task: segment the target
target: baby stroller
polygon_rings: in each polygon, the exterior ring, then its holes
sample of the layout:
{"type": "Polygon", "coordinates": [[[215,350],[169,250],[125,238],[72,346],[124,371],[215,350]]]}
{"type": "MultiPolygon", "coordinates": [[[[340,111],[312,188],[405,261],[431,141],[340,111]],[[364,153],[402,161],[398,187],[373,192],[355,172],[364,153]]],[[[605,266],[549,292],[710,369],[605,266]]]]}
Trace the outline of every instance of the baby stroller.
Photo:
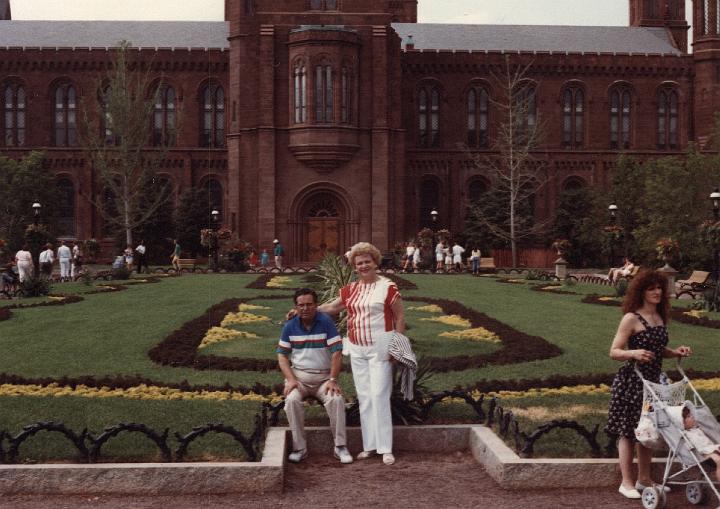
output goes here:
{"type": "Polygon", "coordinates": [[[667,383],[654,383],[645,379],[635,365],[636,374],[642,381],[644,390],[643,409],[636,433],[638,440],[644,445],[652,449],[668,449],[662,485],[647,487],[642,491],[642,504],[647,509],[665,508],[666,500],[664,486],[684,487],[687,500],[694,505],[704,504],[712,492],[720,503],[717,483],[708,475],[707,468],[703,463],[705,458],[691,441],[686,432],[682,415],[683,409],[687,407],[694,418],[697,426],[713,444],[720,444],[720,425],[697,392],[681,367],[679,358],[676,366],[683,379],[672,384],[663,373],[662,379],[667,383]],[[686,390],[689,386],[692,392],[692,401],[686,401],[686,390]]]}

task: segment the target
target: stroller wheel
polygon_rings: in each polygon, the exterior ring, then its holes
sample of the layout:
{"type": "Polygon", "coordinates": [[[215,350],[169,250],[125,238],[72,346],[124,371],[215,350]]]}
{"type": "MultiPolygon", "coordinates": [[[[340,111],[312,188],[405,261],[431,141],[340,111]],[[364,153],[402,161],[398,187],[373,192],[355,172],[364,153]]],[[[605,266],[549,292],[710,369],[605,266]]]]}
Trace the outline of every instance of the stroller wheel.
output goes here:
{"type": "Polygon", "coordinates": [[[666,496],[664,490],[653,487],[646,487],[642,493],[642,504],[645,509],[663,509],[666,505],[666,496]]]}
{"type": "Polygon", "coordinates": [[[695,505],[699,505],[703,504],[707,501],[708,495],[708,491],[706,486],[704,482],[694,482],[686,485],[686,497],[689,503],[695,505]]]}

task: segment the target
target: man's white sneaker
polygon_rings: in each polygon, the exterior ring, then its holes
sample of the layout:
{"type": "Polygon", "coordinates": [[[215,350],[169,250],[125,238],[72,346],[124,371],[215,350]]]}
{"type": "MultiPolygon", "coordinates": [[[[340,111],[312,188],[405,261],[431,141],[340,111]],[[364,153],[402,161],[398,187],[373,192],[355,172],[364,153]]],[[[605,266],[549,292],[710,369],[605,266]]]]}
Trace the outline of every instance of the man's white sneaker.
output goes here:
{"type": "Polygon", "coordinates": [[[339,459],[341,463],[345,464],[349,464],[353,462],[353,458],[345,446],[338,446],[334,448],[334,454],[335,458],[339,459]]]}
{"type": "Polygon", "coordinates": [[[291,452],[288,456],[288,461],[289,461],[293,463],[298,463],[307,457],[308,453],[306,448],[302,450],[296,451],[291,452]]]}
{"type": "Polygon", "coordinates": [[[395,458],[393,454],[391,453],[385,453],[381,456],[383,456],[383,463],[386,465],[393,465],[395,462],[395,458]]]}

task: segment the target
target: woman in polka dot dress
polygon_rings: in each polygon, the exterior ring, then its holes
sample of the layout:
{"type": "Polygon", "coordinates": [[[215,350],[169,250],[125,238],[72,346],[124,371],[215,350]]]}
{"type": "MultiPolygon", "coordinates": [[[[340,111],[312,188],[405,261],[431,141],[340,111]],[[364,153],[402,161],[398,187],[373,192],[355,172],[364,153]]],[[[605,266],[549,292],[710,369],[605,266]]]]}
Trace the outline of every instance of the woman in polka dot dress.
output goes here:
{"type": "Polygon", "coordinates": [[[658,383],[664,358],[690,356],[691,348],[684,346],[673,349],[667,348],[668,340],[667,325],[670,309],[667,278],[659,272],[648,271],[638,274],[633,280],[623,303],[623,316],[611,347],[610,356],[613,360],[624,362],[613,381],[608,421],[605,431],[619,436],[618,446],[622,480],[619,492],[627,498],[639,499],[643,487],[652,485],[650,474],[651,451],[636,442],[634,432],[641,415],[643,396],[642,382],[633,371],[635,362],[645,379],[658,383]],[[638,475],[636,483],[632,468],[634,445],[637,445],[638,465],[638,475]]]}

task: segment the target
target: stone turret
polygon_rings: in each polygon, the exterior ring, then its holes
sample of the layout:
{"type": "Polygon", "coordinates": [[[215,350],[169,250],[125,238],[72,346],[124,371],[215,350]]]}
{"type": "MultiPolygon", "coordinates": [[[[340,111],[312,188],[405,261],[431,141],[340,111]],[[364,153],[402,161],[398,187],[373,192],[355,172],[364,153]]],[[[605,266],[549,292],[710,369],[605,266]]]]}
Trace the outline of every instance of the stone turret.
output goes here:
{"type": "Polygon", "coordinates": [[[720,37],[719,8],[717,0],[694,0],[693,5],[693,55],[695,63],[694,110],[694,120],[695,136],[701,147],[705,146],[712,133],[715,114],[720,111],[720,37]]]}
{"type": "Polygon", "coordinates": [[[688,37],[687,33],[689,29],[685,13],[685,0],[629,0],[629,16],[630,26],[645,27],[665,27],[671,34],[675,44],[683,53],[687,53],[688,49],[688,37]]]}

